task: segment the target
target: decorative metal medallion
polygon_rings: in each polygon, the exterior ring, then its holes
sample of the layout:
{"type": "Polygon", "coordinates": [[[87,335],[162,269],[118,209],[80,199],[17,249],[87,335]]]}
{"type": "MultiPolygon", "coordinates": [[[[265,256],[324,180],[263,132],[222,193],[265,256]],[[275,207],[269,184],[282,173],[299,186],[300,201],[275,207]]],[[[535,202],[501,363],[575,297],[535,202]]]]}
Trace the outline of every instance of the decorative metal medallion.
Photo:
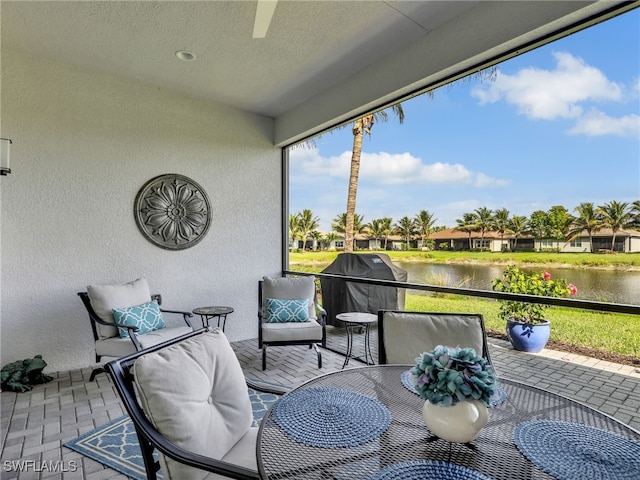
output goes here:
{"type": "Polygon", "coordinates": [[[211,224],[211,208],[208,196],[202,187],[190,178],[177,174],[167,174],[151,178],[139,191],[134,202],[134,214],[137,225],[141,232],[149,241],[162,248],[172,250],[179,250],[191,247],[198,243],[206,234],[211,224]]]}

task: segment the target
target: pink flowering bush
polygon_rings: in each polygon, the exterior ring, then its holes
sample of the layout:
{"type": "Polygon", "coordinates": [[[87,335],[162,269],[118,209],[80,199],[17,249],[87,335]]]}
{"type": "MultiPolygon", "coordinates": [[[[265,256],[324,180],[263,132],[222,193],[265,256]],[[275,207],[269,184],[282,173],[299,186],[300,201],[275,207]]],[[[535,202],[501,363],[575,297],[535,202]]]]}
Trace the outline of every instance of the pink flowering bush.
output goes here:
{"type": "MultiPolygon", "coordinates": [[[[565,297],[577,295],[577,287],[563,279],[553,280],[548,272],[538,273],[534,272],[530,273],[522,271],[518,267],[511,265],[505,270],[500,278],[494,280],[492,286],[494,291],[554,297],[565,297]]],[[[506,320],[512,320],[530,324],[544,321],[542,312],[551,305],[507,300],[501,301],[500,314],[506,320]]]]}

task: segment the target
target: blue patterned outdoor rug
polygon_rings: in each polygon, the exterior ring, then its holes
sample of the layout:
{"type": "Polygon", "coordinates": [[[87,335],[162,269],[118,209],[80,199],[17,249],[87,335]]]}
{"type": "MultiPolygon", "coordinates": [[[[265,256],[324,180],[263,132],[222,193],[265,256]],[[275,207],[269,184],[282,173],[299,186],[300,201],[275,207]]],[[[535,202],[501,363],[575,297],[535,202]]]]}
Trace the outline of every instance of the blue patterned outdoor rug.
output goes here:
{"type": "MultiPolygon", "coordinates": [[[[498,384],[489,402],[488,408],[492,408],[504,402],[507,397],[506,391],[501,387],[498,384]]],[[[412,375],[410,370],[406,370],[401,375],[401,381],[403,386],[414,394],[419,395],[413,383],[412,375]]]]}
{"type": "Polygon", "coordinates": [[[640,479],[640,442],[618,434],[582,424],[562,421],[544,420],[533,420],[518,424],[514,430],[514,440],[519,450],[533,463],[559,480],[636,480],[640,479]]]}
{"type": "Polygon", "coordinates": [[[423,480],[427,479],[432,480],[492,480],[491,478],[474,470],[458,465],[441,461],[408,461],[389,465],[368,480],[423,480]]]}
{"type": "MultiPolygon", "coordinates": [[[[86,433],[64,444],[65,446],[105,465],[135,480],[146,480],[146,474],[134,426],[127,414],[86,433]]],[[[249,393],[252,405],[254,420],[253,425],[257,426],[272,404],[278,399],[278,395],[261,392],[249,388],[249,393]]],[[[157,478],[162,478],[160,471],[157,478]]]]}
{"type": "Polygon", "coordinates": [[[315,447],[344,447],[361,445],[380,436],[391,424],[391,413],[379,400],[351,390],[326,387],[317,387],[293,391],[280,399],[273,407],[272,416],[275,421],[286,434],[296,442],[315,447]]]}

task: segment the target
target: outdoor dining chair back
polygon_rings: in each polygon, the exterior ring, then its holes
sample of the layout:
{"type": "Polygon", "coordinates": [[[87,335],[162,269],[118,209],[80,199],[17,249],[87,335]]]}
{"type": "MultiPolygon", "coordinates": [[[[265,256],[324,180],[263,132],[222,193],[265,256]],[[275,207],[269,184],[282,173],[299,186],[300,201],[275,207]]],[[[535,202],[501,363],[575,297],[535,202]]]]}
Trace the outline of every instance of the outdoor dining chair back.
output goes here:
{"type": "MultiPolygon", "coordinates": [[[[256,443],[258,428],[252,426],[253,414],[247,384],[238,360],[222,330],[216,327],[213,331],[203,329],[108,363],[106,368],[136,429],[148,479],[155,480],[160,469],[164,480],[196,480],[224,478],[257,479],[256,443]],[[154,461],[154,450],[158,451],[159,461],[154,461]]],[[[275,386],[269,389],[259,388],[270,393],[282,394],[287,392],[275,386]]],[[[255,384],[250,384],[251,388],[258,389],[255,384]]]]}
{"type": "Polygon", "coordinates": [[[446,345],[452,347],[470,347],[475,349],[477,353],[487,359],[491,364],[483,318],[481,314],[416,312],[402,311],[378,310],[378,355],[380,364],[413,364],[416,358],[423,352],[432,350],[439,345],[446,345]]]}

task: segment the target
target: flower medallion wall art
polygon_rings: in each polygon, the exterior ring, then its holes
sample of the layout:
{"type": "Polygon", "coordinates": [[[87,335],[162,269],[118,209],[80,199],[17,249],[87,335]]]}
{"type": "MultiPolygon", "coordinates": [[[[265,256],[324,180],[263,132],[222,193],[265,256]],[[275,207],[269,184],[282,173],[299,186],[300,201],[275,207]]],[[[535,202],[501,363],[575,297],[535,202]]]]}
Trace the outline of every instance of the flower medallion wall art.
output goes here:
{"type": "Polygon", "coordinates": [[[136,222],[141,233],[152,243],[162,248],[172,250],[179,250],[191,247],[198,243],[206,235],[211,223],[211,208],[208,196],[202,187],[190,178],[176,174],[167,174],[152,178],[141,188],[136,197],[134,205],[134,213],[136,222]]]}

